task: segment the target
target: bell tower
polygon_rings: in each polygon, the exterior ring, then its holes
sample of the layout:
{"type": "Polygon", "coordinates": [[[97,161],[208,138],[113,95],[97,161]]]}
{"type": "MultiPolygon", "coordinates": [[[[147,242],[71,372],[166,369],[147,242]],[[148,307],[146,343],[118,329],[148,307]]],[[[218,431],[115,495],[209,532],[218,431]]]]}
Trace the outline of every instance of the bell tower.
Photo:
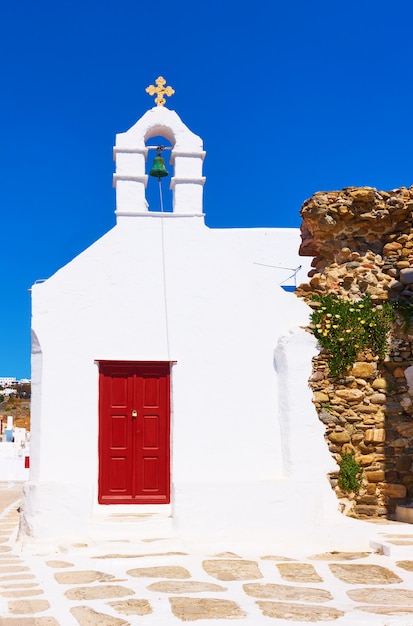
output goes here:
{"type": "Polygon", "coordinates": [[[128,131],[116,135],[116,143],[114,149],[114,158],[116,166],[113,182],[116,192],[116,218],[138,216],[203,216],[203,186],[206,178],[202,175],[202,166],[205,155],[202,139],[190,131],[175,112],[165,107],[165,96],[173,96],[174,90],[170,87],[165,87],[166,81],[162,76],[155,81],[156,86],[151,85],[145,90],[151,95],[156,95],[155,101],[156,106],[146,112],[128,131]],[[170,163],[173,167],[173,174],[170,182],[173,198],[172,205],[173,209],[172,213],[166,213],[149,211],[145,195],[148,178],[145,169],[148,152],[147,142],[153,137],[166,137],[172,146],[170,163]]]}

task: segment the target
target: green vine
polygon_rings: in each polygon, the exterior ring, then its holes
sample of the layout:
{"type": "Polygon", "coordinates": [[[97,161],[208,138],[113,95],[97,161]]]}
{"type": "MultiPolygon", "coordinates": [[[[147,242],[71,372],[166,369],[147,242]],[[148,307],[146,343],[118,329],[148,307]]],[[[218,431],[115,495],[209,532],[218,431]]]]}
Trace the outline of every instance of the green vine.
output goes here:
{"type": "Polygon", "coordinates": [[[312,312],[310,329],[317,339],[322,348],[328,352],[328,365],[332,376],[340,376],[355,362],[360,351],[367,349],[380,358],[384,358],[388,350],[388,336],[394,316],[392,305],[388,302],[375,306],[368,295],[357,301],[347,300],[331,294],[320,296],[314,296],[313,299],[318,302],[317,308],[312,312]]]}
{"type": "Polygon", "coordinates": [[[362,467],[356,462],[354,456],[351,454],[342,454],[339,463],[340,470],[338,480],[338,484],[341,489],[348,492],[358,492],[361,486],[362,467]]]}

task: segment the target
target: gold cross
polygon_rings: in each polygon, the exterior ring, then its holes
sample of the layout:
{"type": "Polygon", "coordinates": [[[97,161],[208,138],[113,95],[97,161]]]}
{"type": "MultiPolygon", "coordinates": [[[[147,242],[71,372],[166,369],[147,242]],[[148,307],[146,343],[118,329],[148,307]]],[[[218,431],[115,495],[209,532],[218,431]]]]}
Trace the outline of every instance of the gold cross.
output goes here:
{"type": "Polygon", "coordinates": [[[157,93],[157,97],[155,99],[157,106],[164,106],[166,102],[164,96],[171,96],[176,92],[173,88],[169,86],[165,87],[166,81],[162,76],[159,76],[155,82],[157,86],[151,85],[147,87],[145,91],[151,96],[157,93]]]}

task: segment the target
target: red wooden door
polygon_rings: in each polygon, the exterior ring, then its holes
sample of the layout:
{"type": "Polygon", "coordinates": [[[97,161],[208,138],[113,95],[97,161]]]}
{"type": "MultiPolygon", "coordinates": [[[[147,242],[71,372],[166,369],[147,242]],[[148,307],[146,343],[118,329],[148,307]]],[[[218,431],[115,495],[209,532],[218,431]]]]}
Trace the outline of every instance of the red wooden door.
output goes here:
{"type": "Polygon", "coordinates": [[[98,499],[101,504],[163,504],[170,502],[170,415],[169,404],[170,392],[169,363],[147,363],[101,362],[99,377],[99,478],[98,499]]]}

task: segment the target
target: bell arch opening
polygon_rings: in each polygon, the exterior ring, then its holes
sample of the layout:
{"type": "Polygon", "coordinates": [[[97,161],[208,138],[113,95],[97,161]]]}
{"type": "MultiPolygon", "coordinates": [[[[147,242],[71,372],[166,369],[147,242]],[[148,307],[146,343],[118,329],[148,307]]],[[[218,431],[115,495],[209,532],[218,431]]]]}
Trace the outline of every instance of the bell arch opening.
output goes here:
{"type": "Polygon", "coordinates": [[[173,147],[170,137],[174,140],[172,133],[162,128],[164,135],[148,133],[149,137],[145,138],[145,146],[147,150],[147,154],[145,166],[145,173],[148,177],[145,193],[145,197],[148,204],[148,211],[153,212],[158,212],[173,213],[173,192],[170,188],[170,183],[171,179],[174,175],[174,166],[171,162],[171,155],[173,147]],[[155,176],[158,172],[159,176],[155,176]],[[158,150],[159,147],[163,149],[158,150]],[[161,161],[157,158],[160,157],[161,161]]]}

